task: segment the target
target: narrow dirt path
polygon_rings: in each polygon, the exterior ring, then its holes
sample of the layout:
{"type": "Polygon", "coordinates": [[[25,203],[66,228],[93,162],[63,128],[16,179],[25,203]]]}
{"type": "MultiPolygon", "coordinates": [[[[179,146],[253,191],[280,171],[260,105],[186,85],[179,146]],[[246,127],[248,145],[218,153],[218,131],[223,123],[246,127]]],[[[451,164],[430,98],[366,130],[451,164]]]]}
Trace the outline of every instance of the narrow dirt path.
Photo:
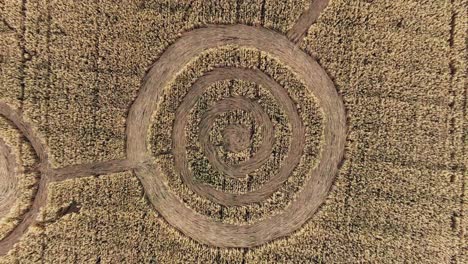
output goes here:
{"type": "Polygon", "coordinates": [[[65,167],[51,170],[47,173],[51,183],[52,182],[58,182],[66,180],[84,177],[93,176],[97,176],[105,174],[109,174],[128,171],[136,167],[138,165],[128,160],[124,159],[122,160],[115,160],[86,164],[82,164],[70,166],[65,167]]]}
{"type": "MultiPolygon", "coordinates": [[[[2,239],[0,241],[0,256],[7,254],[26,232],[30,226],[34,225],[37,221],[37,217],[40,211],[47,201],[48,183],[88,176],[93,176],[111,173],[127,171],[132,169],[138,165],[126,160],[116,160],[79,165],[70,166],[57,169],[52,169],[49,162],[46,148],[40,139],[35,136],[36,132],[30,124],[24,120],[21,112],[12,108],[7,104],[0,102],[0,115],[11,121],[26,138],[35,151],[39,159],[39,165],[35,168],[40,174],[35,197],[28,211],[22,215],[22,219],[19,224],[15,226],[13,230],[2,239]]],[[[0,150],[5,157],[9,157],[9,150],[0,143],[0,150]]],[[[14,197],[8,197],[9,204],[11,199],[17,199],[14,197]]]]}
{"type": "Polygon", "coordinates": [[[295,24],[287,33],[287,37],[294,43],[299,43],[306,35],[308,30],[311,26],[317,20],[319,16],[329,3],[329,0],[312,0],[310,5],[308,9],[301,15],[295,24]]]}

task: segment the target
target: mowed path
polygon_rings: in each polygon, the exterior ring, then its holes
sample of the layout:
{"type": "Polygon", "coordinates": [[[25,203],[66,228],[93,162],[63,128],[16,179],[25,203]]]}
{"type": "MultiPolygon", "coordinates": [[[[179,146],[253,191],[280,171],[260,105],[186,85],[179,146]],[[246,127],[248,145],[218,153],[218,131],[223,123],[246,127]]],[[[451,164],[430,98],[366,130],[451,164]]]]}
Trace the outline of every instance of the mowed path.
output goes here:
{"type": "MultiPolygon", "coordinates": [[[[126,171],[134,169],[138,174],[149,200],[168,222],[187,235],[203,243],[221,247],[252,247],[285,235],[301,226],[315,211],[323,201],[332,183],[343,154],[346,125],[344,109],[341,99],[334,88],[333,84],[326,74],[314,60],[299,49],[298,45],[327,4],[329,0],[316,0],[311,2],[310,8],[304,12],[286,36],[277,33],[264,28],[257,28],[241,25],[228,26],[214,25],[184,33],[180,38],[188,41],[178,41],[169,47],[154,65],[143,82],[144,84],[130,111],[127,121],[127,158],[123,160],[116,160],[71,166],[55,169],[50,166],[45,145],[35,135],[35,131],[22,117],[22,113],[0,102],[0,114],[10,120],[30,142],[39,159],[39,165],[36,169],[41,175],[34,200],[18,225],[0,241],[0,255],[6,255],[21,238],[31,225],[36,223],[38,214],[47,201],[47,184],[75,178],[126,171]],[[301,193],[295,203],[277,218],[263,221],[247,226],[236,226],[209,222],[181,204],[177,197],[169,195],[160,195],[168,193],[165,185],[155,183],[154,176],[159,170],[148,162],[152,159],[148,152],[147,131],[160,93],[150,93],[151,87],[164,87],[189,60],[208,48],[229,44],[236,44],[242,46],[252,46],[281,57],[283,63],[293,68],[302,78],[316,96],[320,98],[320,106],[327,111],[324,146],[328,146],[323,150],[320,164],[312,173],[317,176],[326,174],[325,180],[319,177],[313,177],[303,188],[310,191],[301,193]],[[182,221],[180,212],[184,212],[185,218],[193,221],[191,225],[186,225],[186,220],[182,221]],[[207,43],[207,39],[214,40],[207,43]],[[296,53],[303,54],[298,57],[296,53]]],[[[285,174],[264,190],[263,194],[255,195],[249,198],[218,196],[219,202],[226,204],[240,204],[264,198],[289,175],[285,174]]],[[[269,79],[260,74],[253,74],[260,82],[271,83],[269,79]]],[[[303,153],[297,152],[291,158],[295,159],[303,153]]],[[[247,77],[253,73],[244,73],[247,77]]],[[[304,132],[299,130],[299,137],[304,132]]],[[[218,74],[222,75],[222,68],[218,74]]]]}

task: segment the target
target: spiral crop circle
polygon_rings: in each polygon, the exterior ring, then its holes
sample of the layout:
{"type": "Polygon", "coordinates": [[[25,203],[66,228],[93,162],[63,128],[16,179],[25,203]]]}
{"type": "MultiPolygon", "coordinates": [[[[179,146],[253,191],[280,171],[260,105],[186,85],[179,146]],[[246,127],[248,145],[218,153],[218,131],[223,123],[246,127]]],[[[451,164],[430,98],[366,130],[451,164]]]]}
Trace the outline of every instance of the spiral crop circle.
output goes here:
{"type": "MultiPolygon", "coordinates": [[[[141,91],[130,111],[127,130],[127,155],[133,161],[146,163],[134,171],[140,179],[151,203],[169,223],[188,236],[200,242],[219,247],[252,247],[289,234],[304,224],[324,201],[332,183],[344,150],[345,132],[344,106],[331,81],[318,63],[301,50],[284,36],[266,29],[241,25],[213,26],[194,30],[183,35],[177,42],[170,46],[152,67],[146,77],[141,91]],[[151,162],[152,156],[148,135],[153,119],[153,115],[160,107],[164,92],[174,81],[182,69],[198,56],[209,49],[231,45],[255,49],[265,53],[281,62],[303,82],[308,92],[314,95],[323,114],[324,118],[319,161],[310,171],[307,179],[293,201],[279,213],[247,225],[221,222],[201,214],[186,205],[169,186],[168,181],[158,163],[151,162]]],[[[303,107],[293,100],[281,84],[257,68],[233,67],[220,67],[211,68],[194,82],[177,107],[171,133],[174,170],[188,188],[198,195],[223,206],[241,206],[262,202],[274,193],[292,174],[300,159],[304,154],[304,145],[307,139],[303,122],[298,113],[298,108],[303,107]],[[285,113],[288,119],[291,132],[290,146],[281,167],[268,181],[256,189],[245,193],[229,193],[196,181],[187,159],[187,140],[185,136],[189,113],[208,85],[221,81],[233,79],[242,80],[255,83],[268,90],[285,113]]],[[[276,139],[273,134],[274,127],[271,119],[256,102],[241,96],[228,96],[208,106],[198,123],[198,139],[203,153],[210,163],[212,167],[228,178],[239,179],[262,166],[268,157],[272,155],[272,146],[276,139]],[[261,142],[255,152],[247,159],[234,164],[229,164],[223,161],[216,152],[210,134],[216,119],[227,111],[239,110],[249,113],[260,131],[261,142]]],[[[223,136],[224,144],[229,152],[243,151],[251,140],[245,136],[249,128],[241,124],[231,124],[225,128],[223,136]]]]}
{"type": "MultiPolygon", "coordinates": [[[[232,68],[217,68],[201,78],[194,84],[177,111],[173,130],[174,154],[176,167],[185,183],[196,193],[220,204],[228,206],[241,205],[261,201],[277,189],[280,184],[288,177],[299,160],[304,142],[304,132],[296,110],[293,103],[289,98],[284,89],[259,70],[252,70],[232,68]],[[286,159],[285,164],[275,178],[258,190],[244,194],[235,194],[223,192],[206,185],[195,184],[187,163],[185,138],[183,134],[187,120],[184,115],[191,109],[205,87],[211,82],[230,78],[250,80],[268,87],[277,100],[282,100],[287,113],[292,121],[293,133],[292,151],[286,159]]],[[[200,123],[200,141],[205,154],[208,159],[219,171],[224,172],[226,176],[237,177],[244,177],[248,173],[258,168],[271,155],[273,137],[272,132],[273,128],[270,120],[261,107],[249,100],[241,97],[223,99],[206,112],[205,116],[200,123]],[[209,141],[208,135],[216,116],[234,108],[239,108],[253,113],[256,122],[262,126],[263,138],[259,151],[251,159],[232,167],[227,166],[220,161],[209,141]]]]}

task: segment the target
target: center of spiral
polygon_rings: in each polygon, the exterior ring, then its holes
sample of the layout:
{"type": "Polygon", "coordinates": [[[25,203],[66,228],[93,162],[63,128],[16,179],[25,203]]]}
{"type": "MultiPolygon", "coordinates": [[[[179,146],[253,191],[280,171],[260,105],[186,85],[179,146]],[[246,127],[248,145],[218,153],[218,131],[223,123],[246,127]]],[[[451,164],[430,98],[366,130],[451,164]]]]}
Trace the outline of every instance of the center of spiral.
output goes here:
{"type": "Polygon", "coordinates": [[[250,144],[250,131],[245,125],[235,124],[234,125],[230,125],[225,128],[223,132],[223,141],[225,149],[231,152],[237,153],[242,151],[248,148],[250,144]]]}

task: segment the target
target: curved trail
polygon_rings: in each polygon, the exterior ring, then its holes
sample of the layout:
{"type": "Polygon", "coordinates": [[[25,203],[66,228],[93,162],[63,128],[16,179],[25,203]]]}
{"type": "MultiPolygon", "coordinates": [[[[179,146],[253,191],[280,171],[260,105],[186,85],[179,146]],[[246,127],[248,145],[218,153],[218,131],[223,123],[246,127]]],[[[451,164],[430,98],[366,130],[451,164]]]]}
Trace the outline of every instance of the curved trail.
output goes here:
{"type": "Polygon", "coordinates": [[[323,10],[325,9],[329,2],[329,0],[312,0],[310,5],[308,9],[303,13],[301,15],[292,28],[288,31],[286,35],[291,41],[295,43],[299,43],[304,38],[312,24],[316,21],[323,10]]]}
{"type": "MultiPolygon", "coordinates": [[[[20,223],[16,225],[12,231],[0,240],[0,256],[7,254],[20,239],[30,226],[36,223],[36,219],[41,209],[45,205],[47,198],[47,187],[48,183],[70,179],[85,176],[89,176],[131,170],[135,165],[130,163],[126,160],[120,160],[104,162],[92,164],[71,166],[58,169],[51,169],[50,166],[46,149],[39,138],[36,138],[34,129],[24,120],[21,113],[4,103],[0,102],[0,115],[11,121],[20,131],[26,138],[35,151],[39,159],[39,165],[35,170],[41,173],[35,196],[33,201],[28,211],[23,214],[20,223]]],[[[7,151],[0,143],[0,151],[7,151]]]]}
{"type": "Polygon", "coordinates": [[[12,108],[8,105],[0,101],[0,114],[12,122],[18,128],[31,144],[33,148],[38,156],[40,163],[45,167],[50,167],[48,161],[48,157],[45,146],[43,144],[40,139],[35,136],[36,133],[32,127],[28,123],[24,121],[22,114],[19,111],[12,108]]]}
{"type": "MultiPolygon", "coordinates": [[[[327,117],[329,121],[325,131],[326,143],[333,147],[321,154],[331,162],[322,162],[312,173],[317,174],[326,172],[333,176],[336,172],[338,163],[342,158],[344,146],[345,124],[344,108],[341,101],[332,99],[338,96],[331,81],[314,60],[305,54],[298,59],[293,56],[296,46],[304,37],[310,27],[328,4],[329,0],[313,0],[308,10],[303,13],[293,27],[286,34],[290,41],[283,36],[266,29],[239,25],[229,26],[213,25],[182,34],[181,38],[190,39],[193,46],[178,42],[169,47],[151,69],[143,81],[144,84],[131,108],[127,121],[127,159],[101,162],[52,169],[49,162],[46,149],[29,124],[23,120],[21,113],[0,101],[0,114],[10,120],[18,128],[31,144],[39,159],[39,166],[34,169],[41,173],[35,197],[28,211],[24,213],[20,222],[10,233],[0,240],[0,256],[7,254],[20,239],[30,226],[36,223],[37,216],[47,199],[47,184],[75,178],[134,170],[138,173],[148,198],[155,208],[162,213],[165,219],[185,234],[201,242],[219,247],[252,247],[285,235],[285,230],[293,230],[300,226],[318,207],[331,185],[333,177],[329,177],[324,181],[316,177],[310,180],[305,187],[313,190],[299,196],[296,203],[278,218],[266,220],[249,226],[237,226],[221,223],[212,223],[196,214],[181,204],[173,194],[165,195],[168,191],[166,184],[154,184],[151,179],[160,173],[158,168],[147,164],[151,157],[147,150],[146,133],[151,116],[155,109],[160,94],[157,92],[145,97],[153,86],[161,87],[168,82],[187,61],[183,61],[182,55],[189,50],[188,54],[197,54],[206,49],[223,44],[236,44],[244,46],[255,46],[259,43],[262,49],[275,53],[289,50],[284,60],[302,73],[309,85],[333,88],[325,91],[314,91],[323,95],[322,106],[328,109],[334,109],[335,113],[327,117]],[[300,64],[310,65],[317,72],[307,72],[305,66],[300,64]],[[299,211],[296,218],[290,219],[287,215],[299,211]],[[192,225],[187,225],[182,219],[193,219],[192,225]],[[163,72],[163,78],[154,78],[163,72]],[[308,212],[300,212],[306,207],[308,212]],[[259,34],[251,34],[252,30],[259,34]],[[186,214],[181,217],[181,212],[186,214]],[[213,40],[207,43],[207,39],[213,40]]],[[[229,205],[238,204],[237,198],[220,196],[219,202],[229,205]]],[[[10,152],[0,144],[0,153],[10,152]]],[[[254,202],[254,198],[246,202],[254,202]]],[[[203,192],[210,192],[204,188],[203,192]]]]}
{"type": "MultiPolygon", "coordinates": [[[[5,255],[21,237],[23,235],[30,225],[34,223],[39,212],[42,206],[45,204],[47,195],[47,178],[42,174],[40,178],[35,197],[29,209],[22,217],[22,219],[18,225],[6,236],[0,241],[0,255],[5,255]]],[[[0,102],[0,114],[12,122],[17,127],[30,143],[35,151],[39,159],[39,170],[46,170],[50,167],[48,161],[47,154],[44,146],[38,138],[34,136],[35,132],[31,126],[23,120],[21,113],[13,109],[4,103],[0,102]]]]}

